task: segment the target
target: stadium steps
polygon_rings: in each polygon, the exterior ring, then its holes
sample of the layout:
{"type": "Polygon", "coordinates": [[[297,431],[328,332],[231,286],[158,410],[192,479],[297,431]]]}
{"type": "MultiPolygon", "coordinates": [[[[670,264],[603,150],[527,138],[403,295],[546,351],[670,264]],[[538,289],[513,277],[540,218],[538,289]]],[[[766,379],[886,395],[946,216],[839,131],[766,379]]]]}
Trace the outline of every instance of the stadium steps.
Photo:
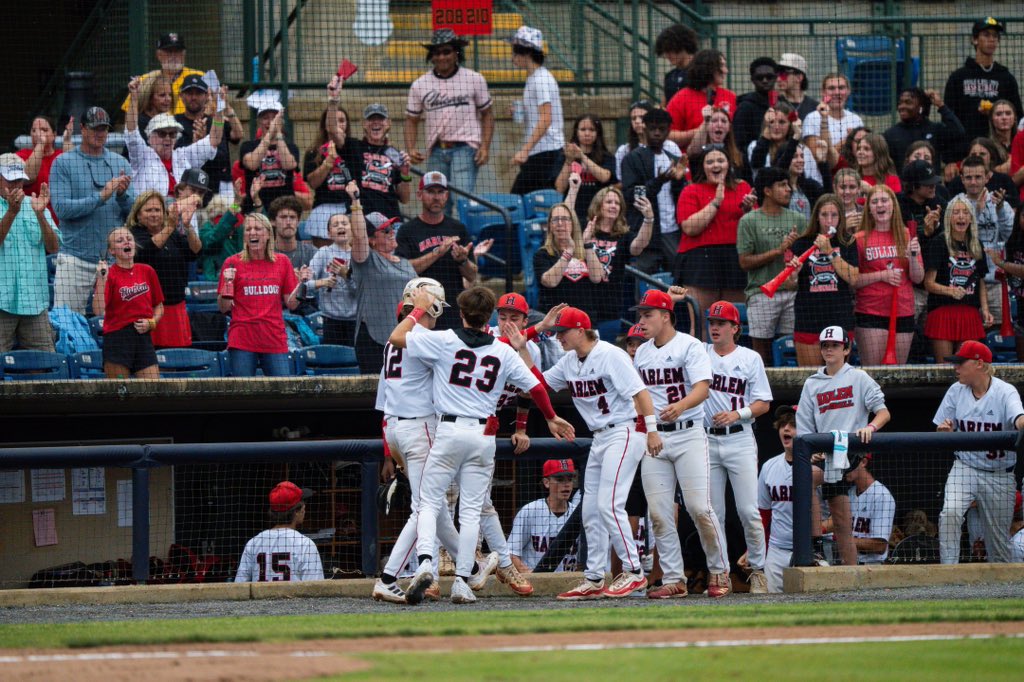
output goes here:
{"type": "MultiPolygon", "coordinates": [[[[367,69],[363,75],[364,81],[372,83],[385,83],[390,82],[411,83],[425,73],[425,68],[400,68],[396,69],[367,69]]],[[[502,68],[482,68],[480,71],[488,83],[503,82],[525,82],[526,70],[502,68]]],[[[573,80],[573,71],[565,69],[555,69],[550,71],[555,79],[561,82],[568,82],[573,80]]]]}
{"type": "MultiPolygon", "coordinates": [[[[475,45],[472,43],[466,47],[466,59],[471,62],[477,54],[482,59],[496,59],[510,62],[511,58],[510,44],[502,39],[494,38],[480,38],[475,45]]],[[[388,58],[401,60],[418,61],[423,60],[425,55],[424,40],[397,40],[393,39],[386,44],[386,53],[388,58]]],[[[549,48],[545,41],[544,47],[547,52],[549,48]]]]}

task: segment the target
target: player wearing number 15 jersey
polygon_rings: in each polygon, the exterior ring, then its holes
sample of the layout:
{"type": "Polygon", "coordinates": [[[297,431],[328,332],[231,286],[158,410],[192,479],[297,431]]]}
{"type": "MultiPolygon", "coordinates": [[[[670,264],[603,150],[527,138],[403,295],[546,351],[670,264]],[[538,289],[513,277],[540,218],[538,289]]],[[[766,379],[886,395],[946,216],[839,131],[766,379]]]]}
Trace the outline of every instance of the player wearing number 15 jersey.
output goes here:
{"type": "Polygon", "coordinates": [[[704,424],[708,432],[711,493],[714,508],[719,520],[726,517],[725,491],[727,479],[733,490],[737,513],[744,529],[747,552],[747,563],[751,569],[750,586],[753,593],[767,593],[767,585],[764,574],[765,546],[763,526],[757,503],[758,451],[752,428],[754,420],[767,412],[773,397],[761,356],[756,352],[736,344],[740,326],[740,318],[737,308],[729,301],[719,301],[712,304],[707,313],[711,343],[706,346],[713,374],[708,400],[704,404],[704,424]]]}
{"type": "Polygon", "coordinates": [[[409,356],[433,367],[433,398],[435,410],[439,415],[436,437],[427,457],[421,482],[417,548],[419,566],[407,592],[407,601],[417,604],[432,581],[432,566],[437,520],[448,486],[457,478],[460,490],[460,532],[452,599],[456,603],[469,603],[476,600],[468,583],[476,567],[475,555],[482,506],[487,496],[493,464],[497,423],[494,413],[498,399],[508,382],[529,393],[548,422],[549,429],[556,438],[574,438],[572,426],[555,415],[544,386],[511,346],[500,342],[487,332],[486,326],[496,304],[494,293],[477,285],[460,293],[458,303],[463,324],[462,329],[420,334],[409,333],[434,300],[427,289],[418,289],[413,297],[414,309],[393,331],[389,340],[393,346],[405,349],[409,356]]]}
{"type": "Polygon", "coordinates": [[[302,489],[287,480],[276,485],[269,494],[270,516],[273,527],[258,534],[246,543],[236,574],[235,582],[278,582],[324,580],[324,575],[320,556],[314,542],[297,530],[305,518],[305,501],[314,493],[310,490],[302,489]]]}
{"type": "Polygon", "coordinates": [[[669,294],[652,288],[646,292],[636,308],[640,315],[640,325],[647,341],[637,348],[633,362],[649,392],[658,417],[656,428],[663,436],[665,446],[660,455],[642,459],[642,482],[660,554],[660,563],[664,572],[663,585],[647,592],[650,599],[684,598],[687,594],[682,554],[676,519],[675,492],[678,484],[687,511],[693,520],[706,555],[710,576],[708,595],[717,598],[727,595],[730,585],[721,524],[712,506],[709,491],[707,439],[703,426],[703,408],[712,374],[708,356],[698,339],[675,330],[674,303],[669,294]]]}
{"type": "Polygon", "coordinates": [[[543,376],[553,392],[568,388],[576,408],[593,435],[584,481],[582,516],[588,550],[585,580],[575,588],[558,596],[559,600],[575,600],[624,597],[647,586],[625,507],[626,500],[639,463],[645,452],[660,453],[662,443],[655,426],[654,410],[649,394],[625,351],[598,338],[586,313],[576,308],[556,306],[535,329],[539,331],[553,329],[566,354],[543,376]],[[623,572],[605,589],[604,578],[609,563],[608,539],[622,562],[623,572]],[[638,430],[637,414],[644,416],[644,427],[638,430]]]}

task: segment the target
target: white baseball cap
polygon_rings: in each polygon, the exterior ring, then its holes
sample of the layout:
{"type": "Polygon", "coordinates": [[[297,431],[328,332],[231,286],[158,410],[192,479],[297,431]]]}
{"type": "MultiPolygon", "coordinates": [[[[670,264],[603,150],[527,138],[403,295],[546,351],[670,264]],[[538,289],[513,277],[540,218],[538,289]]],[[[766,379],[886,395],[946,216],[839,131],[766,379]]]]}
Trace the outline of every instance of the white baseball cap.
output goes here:
{"type": "Polygon", "coordinates": [[[541,52],[543,52],[543,39],[542,32],[538,29],[527,26],[521,26],[512,38],[507,41],[514,45],[517,45],[541,52]]]}
{"type": "Polygon", "coordinates": [[[832,342],[847,344],[849,339],[845,331],[841,326],[833,325],[822,330],[819,335],[819,343],[832,342]]]}
{"type": "Polygon", "coordinates": [[[172,114],[166,113],[161,113],[153,117],[146,126],[145,132],[147,136],[158,130],[170,129],[174,129],[180,134],[184,129],[182,125],[176,120],[172,114]]]}
{"type": "Polygon", "coordinates": [[[23,180],[28,181],[29,179],[25,172],[23,160],[14,153],[5,153],[0,156],[0,176],[9,181],[23,180]]]}

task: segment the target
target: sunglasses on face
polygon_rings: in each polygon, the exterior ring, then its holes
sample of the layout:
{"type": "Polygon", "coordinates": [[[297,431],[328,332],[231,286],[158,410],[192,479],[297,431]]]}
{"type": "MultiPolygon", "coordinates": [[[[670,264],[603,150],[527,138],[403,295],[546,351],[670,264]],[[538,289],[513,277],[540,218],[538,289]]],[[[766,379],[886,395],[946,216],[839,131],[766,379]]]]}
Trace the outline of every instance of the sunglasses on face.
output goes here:
{"type": "Polygon", "coordinates": [[[757,74],[753,76],[754,80],[776,80],[778,76],[776,73],[763,73],[761,74],[757,74]]]}
{"type": "Polygon", "coordinates": [[[447,56],[451,55],[455,53],[455,49],[448,47],[434,50],[432,54],[436,56],[447,56]]]}
{"type": "Polygon", "coordinates": [[[164,138],[171,138],[176,137],[178,131],[171,129],[166,129],[164,130],[157,130],[152,133],[159,137],[164,138]]]}

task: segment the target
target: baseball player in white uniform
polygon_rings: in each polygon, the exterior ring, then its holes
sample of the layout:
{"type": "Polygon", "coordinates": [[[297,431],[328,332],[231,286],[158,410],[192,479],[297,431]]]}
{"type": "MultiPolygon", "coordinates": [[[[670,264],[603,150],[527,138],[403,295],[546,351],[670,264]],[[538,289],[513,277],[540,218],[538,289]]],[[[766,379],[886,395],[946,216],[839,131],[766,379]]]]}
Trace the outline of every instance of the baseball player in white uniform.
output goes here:
{"type": "MultiPolygon", "coordinates": [[[[387,344],[384,351],[384,362],[378,384],[376,409],[384,413],[384,436],[391,456],[405,471],[411,489],[411,514],[396,541],[382,575],[375,583],[371,596],[376,600],[394,603],[406,603],[406,596],[397,583],[397,577],[408,563],[416,545],[419,501],[423,467],[436,430],[436,418],[432,398],[433,377],[431,367],[400,349],[387,344]]],[[[419,286],[426,286],[437,297],[429,313],[421,318],[409,334],[429,333],[441,313],[444,290],[438,281],[427,278],[417,278],[407,283],[406,290],[410,295],[419,286]]],[[[458,549],[458,535],[450,514],[439,514],[437,536],[443,546],[453,555],[458,549]]],[[[413,308],[403,301],[398,304],[397,317],[400,322],[413,308]]],[[[436,599],[440,597],[440,589],[433,583],[425,596],[436,599]]]]}
{"type": "Polygon", "coordinates": [[[663,435],[664,448],[657,456],[645,457],[642,464],[642,480],[657,543],[663,576],[662,585],[646,592],[650,599],[682,598],[688,595],[676,518],[675,495],[677,484],[681,488],[684,504],[695,524],[708,561],[710,577],[707,593],[713,597],[724,597],[731,589],[723,532],[710,499],[707,439],[703,426],[705,401],[711,379],[711,364],[701,342],[689,335],[675,330],[674,301],[667,293],[656,289],[647,290],[636,307],[646,341],[637,348],[633,363],[649,392],[657,416],[656,431],[663,435]]]}
{"type": "Polygon", "coordinates": [[[545,382],[553,392],[568,388],[576,408],[593,435],[585,476],[582,509],[587,549],[585,579],[575,588],[558,595],[558,600],[582,600],[625,597],[647,585],[625,507],[626,498],[644,451],[655,455],[661,452],[662,445],[650,396],[624,350],[598,338],[586,313],[576,308],[558,305],[530,332],[542,332],[552,328],[566,353],[556,365],[544,373],[545,382]],[[605,588],[605,575],[609,562],[609,541],[622,562],[623,571],[605,588]],[[638,419],[638,414],[643,416],[642,426],[638,419]]]}
{"type": "MultiPolygon", "coordinates": [[[[545,460],[542,469],[542,484],[548,492],[548,496],[533,501],[523,506],[516,515],[508,542],[514,563],[521,572],[529,573],[534,570],[579,504],[579,495],[573,496],[576,477],[575,465],[571,459],[545,460]]],[[[563,557],[554,572],[574,571],[576,566],[576,549],[563,557]]]]}
{"type": "Polygon", "coordinates": [[[415,323],[428,311],[435,298],[424,288],[417,289],[413,298],[414,309],[392,332],[389,341],[393,346],[406,349],[408,355],[432,366],[434,407],[440,416],[434,440],[427,457],[421,481],[417,534],[417,550],[419,565],[407,591],[407,603],[418,603],[432,582],[437,520],[449,484],[457,478],[460,490],[460,529],[455,578],[451,595],[453,603],[471,603],[477,600],[468,582],[475,573],[486,574],[478,568],[475,558],[481,509],[488,493],[493,465],[497,424],[494,412],[506,382],[528,391],[547,421],[551,433],[558,439],[574,439],[573,427],[555,414],[543,385],[512,347],[498,341],[487,332],[487,324],[496,303],[494,294],[487,288],[476,286],[462,292],[457,299],[463,323],[462,329],[422,334],[409,334],[415,323]]]}
{"type": "MultiPolygon", "coordinates": [[[[944,502],[939,518],[940,561],[945,564],[959,563],[961,532],[964,515],[972,501],[976,501],[983,525],[988,561],[1002,563],[1011,561],[1009,537],[1015,499],[1014,470],[1016,463],[1016,451],[957,451],[944,490],[944,502]]],[[[1016,388],[994,376],[991,350],[978,341],[965,341],[955,355],[945,359],[954,363],[958,381],[948,389],[933,419],[938,431],[967,431],[971,432],[1017,430],[1024,428],[1024,408],[1016,388]]]]}
{"type": "MultiPolygon", "coordinates": [[[[890,413],[885,404],[885,397],[877,383],[863,370],[850,366],[846,361],[851,349],[850,339],[841,327],[831,326],[823,329],[819,336],[820,349],[825,365],[806,380],[802,389],[797,414],[797,435],[835,431],[846,433],[855,432],[862,443],[869,443],[873,434],[890,421],[890,413]]],[[[814,485],[821,485],[823,498],[828,501],[835,538],[843,565],[855,566],[858,562],[857,550],[853,540],[849,492],[850,485],[840,475],[837,481],[825,481],[822,472],[815,470],[814,485]]]]}
{"type": "Polygon", "coordinates": [[[796,433],[796,411],[792,406],[784,405],[776,408],[774,424],[785,451],[765,462],[758,476],[757,485],[758,506],[767,542],[767,550],[764,569],[768,593],[781,593],[783,589],[783,569],[790,566],[792,553],[793,515],[793,476],[792,472],[793,444],[796,433]]]}
{"type": "Polygon", "coordinates": [[[244,549],[235,577],[235,582],[278,582],[324,580],[324,575],[320,555],[315,543],[297,530],[305,518],[305,502],[313,493],[308,489],[301,489],[292,482],[284,481],[274,487],[269,495],[272,528],[263,531],[248,541],[244,549]]]}
{"type": "Polygon", "coordinates": [[[850,498],[854,542],[858,552],[860,564],[882,564],[888,556],[889,542],[895,518],[895,499],[885,485],[875,479],[869,468],[872,456],[865,454],[852,471],[846,475],[846,480],[854,484],[854,490],[850,498]]]}
{"type": "MultiPolygon", "coordinates": [[[[764,532],[757,503],[758,450],[753,433],[753,421],[768,411],[773,397],[760,353],[736,344],[740,328],[740,316],[735,306],[727,301],[719,301],[712,304],[707,313],[711,343],[704,346],[711,362],[712,376],[708,397],[704,404],[704,425],[708,434],[711,498],[716,516],[724,526],[726,516],[725,491],[727,479],[731,484],[737,512],[745,533],[747,564],[751,570],[749,579],[751,593],[767,593],[767,583],[763,572],[765,552],[764,532]]],[[[724,533],[722,551],[728,557],[724,533]]]]}

